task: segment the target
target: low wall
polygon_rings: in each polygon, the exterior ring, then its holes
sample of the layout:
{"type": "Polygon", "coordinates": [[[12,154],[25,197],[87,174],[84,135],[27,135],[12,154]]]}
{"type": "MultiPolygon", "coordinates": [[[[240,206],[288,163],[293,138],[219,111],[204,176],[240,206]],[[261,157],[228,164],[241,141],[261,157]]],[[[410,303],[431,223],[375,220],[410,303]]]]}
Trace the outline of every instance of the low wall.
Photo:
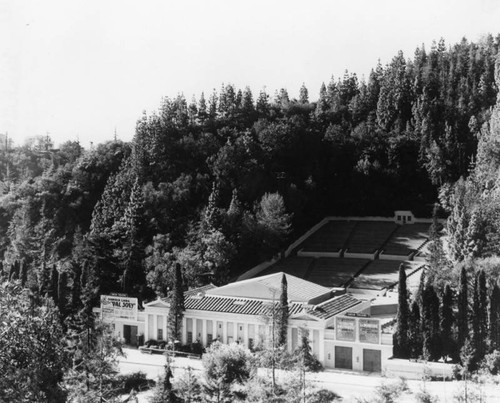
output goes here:
{"type": "Polygon", "coordinates": [[[385,362],[385,375],[391,377],[403,377],[407,379],[412,379],[419,380],[427,376],[439,379],[448,378],[453,378],[453,370],[454,364],[450,364],[437,362],[423,362],[425,361],[418,362],[401,359],[392,358],[385,362]]]}
{"type": "Polygon", "coordinates": [[[381,260],[385,260],[402,261],[411,260],[411,254],[407,255],[398,255],[384,254],[382,251],[379,255],[379,259],[381,260]]]}
{"type": "Polygon", "coordinates": [[[395,222],[395,221],[394,217],[390,217],[370,216],[363,217],[359,216],[350,216],[346,217],[338,216],[329,216],[325,218],[330,221],[376,221],[391,222],[395,222]]]}
{"type": "Polygon", "coordinates": [[[297,256],[302,257],[310,257],[317,258],[321,257],[332,258],[339,258],[341,255],[341,249],[337,252],[315,252],[299,250],[297,253],[297,256]]]}
{"type": "Polygon", "coordinates": [[[295,241],[286,249],[285,253],[285,257],[288,257],[294,249],[307,239],[310,236],[329,221],[329,217],[325,218],[315,225],[295,241]]]}
{"type": "Polygon", "coordinates": [[[349,258],[353,258],[366,259],[375,260],[377,252],[371,253],[358,253],[348,252],[348,250],[347,249],[344,253],[344,257],[349,258]]]}

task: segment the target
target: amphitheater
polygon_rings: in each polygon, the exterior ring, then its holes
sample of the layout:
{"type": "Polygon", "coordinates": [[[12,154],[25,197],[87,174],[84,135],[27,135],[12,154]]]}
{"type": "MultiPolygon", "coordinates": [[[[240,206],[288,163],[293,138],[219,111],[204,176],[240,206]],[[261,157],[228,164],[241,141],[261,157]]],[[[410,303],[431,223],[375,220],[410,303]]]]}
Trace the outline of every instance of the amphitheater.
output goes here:
{"type": "Polygon", "coordinates": [[[399,267],[402,263],[406,271],[408,288],[414,289],[418,286],[425,263],[425,258],[427,251],[429,229],[432,222],[429,218],[417,218],[409,211],[396,211],[393,217],[327,217],[308,231],[291,245],[282,256],[271,261],[265,262],[240,276],[240,280],[281,272],[293,275],[325,287],[334,288],[344,288],[354,294],[368,294],[374,297],[383,295],[397,287],[399,267]]]}

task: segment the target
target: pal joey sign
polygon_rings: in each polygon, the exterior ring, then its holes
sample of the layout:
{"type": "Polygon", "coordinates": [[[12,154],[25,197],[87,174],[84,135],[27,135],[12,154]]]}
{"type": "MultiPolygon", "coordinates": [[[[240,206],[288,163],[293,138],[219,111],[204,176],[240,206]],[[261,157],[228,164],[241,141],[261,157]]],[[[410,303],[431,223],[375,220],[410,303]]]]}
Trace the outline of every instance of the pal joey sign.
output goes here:
{"type": "Polygon", "coordinates": [[[138,299],[129,297],[109,295],[101,295],[101,316],[103,320],[123,319],[137,321],[138,303],[138,299]]]}

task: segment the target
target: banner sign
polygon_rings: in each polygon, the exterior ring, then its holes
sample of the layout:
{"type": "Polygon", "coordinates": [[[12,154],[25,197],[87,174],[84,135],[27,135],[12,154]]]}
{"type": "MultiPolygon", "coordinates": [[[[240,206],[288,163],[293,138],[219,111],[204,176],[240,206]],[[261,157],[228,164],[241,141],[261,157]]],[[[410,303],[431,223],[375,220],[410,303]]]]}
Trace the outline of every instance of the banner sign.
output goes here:
{"type": "Polygon", "coordinates": [[[362,317],[366,318],[370,317],[370,314],[362,313],[356,313],[348,312],[344,315],[346,316],[353,317],[362,317]]]}
{"type": "Polygon", "coordinates": [[[133,298],[117,296],[101,295],[101,316],[103,320],[119,319],[123,319],[137,321],[138,303],[138,298],[133,298]]]}
{"type": "Polygon", "coordinates": [[[338,340],[351,341],[355,341],[355,319],[348,318],[344,317],[336,317],[336,339],[338,340]]]}
{"type": "Polygon", "coordinates": [[[359,319],[359,338],[360,342],[373,343],[378,344],[380,340],[379,339],[379,320],[359,319]]]}

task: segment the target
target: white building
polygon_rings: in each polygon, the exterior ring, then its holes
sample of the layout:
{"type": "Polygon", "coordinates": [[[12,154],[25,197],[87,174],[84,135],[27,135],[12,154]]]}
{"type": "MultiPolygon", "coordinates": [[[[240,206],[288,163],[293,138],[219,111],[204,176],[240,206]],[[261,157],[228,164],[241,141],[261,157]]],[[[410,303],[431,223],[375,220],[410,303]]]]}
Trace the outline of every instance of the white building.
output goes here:
{"type": "MultiPolygon", "coordinates": [[[[382,370],[383,364],[392,354],[392,335],[382,333],[383,320],[370,315],[370,302],[355,298],[343,289],[330,289],[287,274],[288,294],[290,314],[288,326],[288,350],[293,351],[300,343],[301,329],[307,330],[313,352],[325,367],[372,371],[378,372],[382,370]]],[[[185,309],[182,330],[182,343],[187,344],[198,341],[205,347],[216,339],[224,343],[239,342],[251,348],[266,335],[271,325],[268,316],[270,306],[279,301],[283,272],[236,282],[220,287],[211,285],[185,292],[185,309]]],[[[124,338],[127,343],[136,344],[139,336],[143,336],[145,341],[152,339],[159,341],[167,340],[167,322],[169,303],[167,299],[159,299],[144,304],[144,310],[138,312],[136,320],[109,317],[107,320],[113,322],[117,336],[124,338]]]]}

